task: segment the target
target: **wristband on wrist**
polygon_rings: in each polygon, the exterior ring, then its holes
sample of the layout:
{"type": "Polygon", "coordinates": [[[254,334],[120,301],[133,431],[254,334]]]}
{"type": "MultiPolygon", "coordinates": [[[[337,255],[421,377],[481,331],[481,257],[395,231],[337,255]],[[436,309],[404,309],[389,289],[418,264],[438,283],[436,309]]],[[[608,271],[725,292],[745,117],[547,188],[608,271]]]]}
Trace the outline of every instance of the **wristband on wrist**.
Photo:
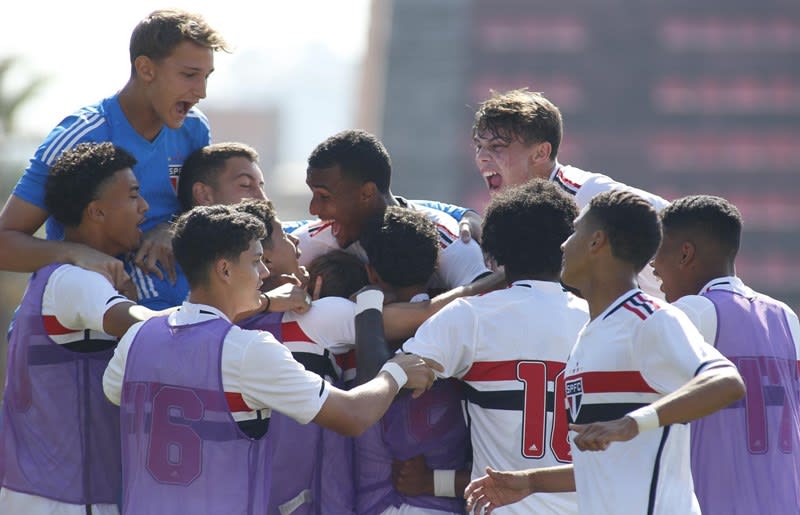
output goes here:
{"type": "Polygon", "coordinates": [[[660,423],[657,411],[651,405],[647,405],[631,412],[626,415],[633,419],[637,424],[639,432],[640,433],[660,427],[660,423]]]}
{"type": "Polygon", "coordinates": [[[382,367],[379,372],[387,372],[394,380],[398,386],[398,391],[403,388],[407,381],[408,380],[407,375],[400,365],[394,362],[387,362],[382,367]]]}
{"type": "Polygon", "coordinates": [[[455,490],[455,486],[456,470],[433,470],[434,490],[434,496],[441,497],[457,497],[455,490]]]}
{"type": "Polygon", "coordinates": [[[357,315],[369,309],[376,309],[382,312],[384,296],[383,291],[372,289],[371,290],[367,290],[360,293],[356,296],[356,315],[357,315]]]}
{"type": "Polygon", "coordinates": [[[262,293],[263,296],[266,300],[266,305],[263,309],[264,314],[265,313],[269,312],[269,309],[271,305],[271,299],[268,295],[267,293],[262,293]]]}

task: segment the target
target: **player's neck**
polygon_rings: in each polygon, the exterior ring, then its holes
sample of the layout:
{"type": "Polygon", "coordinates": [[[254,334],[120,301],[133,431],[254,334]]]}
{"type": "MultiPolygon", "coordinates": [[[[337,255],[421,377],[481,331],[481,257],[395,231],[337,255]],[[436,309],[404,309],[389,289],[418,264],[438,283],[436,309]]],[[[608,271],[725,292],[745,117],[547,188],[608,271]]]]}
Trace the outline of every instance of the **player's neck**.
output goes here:
{"type": "Polygon", "coordinates": [[[398,303],[399,302],[410,302],[412,298],[419,294],[426,293],[427,291],[424,284],[422,285],[414,285],[405,287],[401,287],[392,289],[392,293],[393,292],[398,303]]]}
{"type": "Polygon", "coordinates": [[[163,123],[156,113],[153,109],[142,89],[132,77],[120,92],[118,97],[121,108],[127,120],[136,132],[148,141],[153,141],[158,135],[163,127],[163,123]]]}
{"type": "Polygon", "coordinates": [[[637,287],[636,276],[627,271],[615,270],[610,270],[606,272],[598,274],[589,281],[587,285],[582,285],[579,288],[581,295],[588,303],[590,316],[590,320],[594,320],[622,295],[628,291],[637,287]]]}
{"type": "Polygon", "coordinates": [[[228,319],[232,321],[236,319],[238,315],[244,312],[233,301],[234,295],[230,295],[224,288],[220,288],[212,284],[207,286],[197,287],[191,285],[189,298],[189,302],[197,304],[204,304],[215,308],[222,312],[228,319]]]}
{"type": "Polygon", "coordinates": [[[123,249],[106,238],[102,231],[93,228],[85,223],[77,227],[65,227],[64,232],[64,241],[69,242],[83,244],[93,249],[113,257],[123,254],[132,249],[123,249]]]}

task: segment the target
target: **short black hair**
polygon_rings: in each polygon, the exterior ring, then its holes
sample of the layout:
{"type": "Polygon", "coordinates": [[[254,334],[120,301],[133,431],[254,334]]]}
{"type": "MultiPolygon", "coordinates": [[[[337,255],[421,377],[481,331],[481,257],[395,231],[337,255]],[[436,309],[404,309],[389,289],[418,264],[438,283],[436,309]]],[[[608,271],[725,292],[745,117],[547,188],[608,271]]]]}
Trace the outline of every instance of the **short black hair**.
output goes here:
{"type": "Polygon", "coordinates": [[[248,249],[252,241],[264,239],[266,231],[263,223],[251,214],[239,211],[230,206],[222,205],[198,206],[180,216],[174,225],[172,244],[173,252],[191,287],[206,285],[210,268],[218,259],[225,258],[237,262],[241,253],[248,249]]]}
{"type": "Polygon", "coordinates": [[[599,226],[607,235],[613,256],[633,266],[638,273],[650,262],[659,247],[662,235],[661,221],[654,207],[644,198],[634,193],[624,190],[612,190],[597,195],[590,201],[587,216],[599,226]]]}
{"type": "Polygon", "coordinates": [[[435,271],[439,245],[439,233],[432,221],[423,214],[414,210],[397,206],[390,206],[382,214],[369,218],[359,240],[368,258],[370,264],[385,282],[394,287],[404,287],[427,283],[435,271]]]}
{"type": "Polygon", "coordinates": [[[487,209],[482,228],[482,246],[485,252],[512,275],[544,278],[557,277],[561,268],[562,257],[561,244],[574,231],[574,221],[579,212],[573,198],[563,191],[553,182],[541,179],[534,179],[524,184],[511,188],[494,196],[487,209]]]}
{"type": "Polygon", "coordinates": [[[227,160],[234,157],[243,157],[254,163],[258,163],[259,155],[255,149],[246,144],[238,142],[224,142],[208,145],[200,148],[191,153],[183,163],[178,182],[177,195],[182,210],[187,211],[194,206],[194,200],[192,190],[195,183],[200,182],[208,185],[216,189],[218,188],[218,177],[224,171],[227,160]]]}
{"type": "Polygon", "coordinates": [[[691,195],[674,200],[660,214],[661,220],[664,230],[685,230],[696,233],[699,237],[717,242],[730,259],[734,259],[739,250],[743,223],[741,214],[735,205],[722,197],[707,195],[691,195]]]}
{"type": "Polygon", "coordinates": [[[329,297],[338,297],[349,298],[370,282],[363,262],[357,257],[342,250],[334,250],[314,258],[308,266],[309,280],[308,284],[311,293],[315,287],[317,277],[322,277],[322,286],[320,292],[320,298],[329,297]]]}
{"type": "Polygon", "coordinates": [[[265,244],[271,246],[273,243],[271,239],[273,234],[273,224],[277,215],[275,208],[271,201],[262,199],[256,199],[251,198],[247,199],[243,199],[238,203],[232,206],[238,211],[248,213],[254,216],[262,222],[265,226],[265,234],[264,238],[265,244]]]}
{"type": "Polygon", "coordinates": [[[319,144],[312,152],[308,159],[308,168],[328,168],[338,165],[343,176],[360,184],[373,181],[380,193],[387,193],[390,187],[391,175],[391,161],[387,150],[377,137],[363,130],[348,130],[337,133],[319,144]]]}
{"type": "Polygon", "coordinates": [[[62,153],[51,168],[45,186],[45,205],[47,210],[54,219],[67,227],[75,227],[81,224],[83,212],[90,202],[97,199],[101,189],[118,171],[128,168],[133,168],[137,161],[132,155],[123,149],[108,142],[102,143],[82,143],[62,153]]]}

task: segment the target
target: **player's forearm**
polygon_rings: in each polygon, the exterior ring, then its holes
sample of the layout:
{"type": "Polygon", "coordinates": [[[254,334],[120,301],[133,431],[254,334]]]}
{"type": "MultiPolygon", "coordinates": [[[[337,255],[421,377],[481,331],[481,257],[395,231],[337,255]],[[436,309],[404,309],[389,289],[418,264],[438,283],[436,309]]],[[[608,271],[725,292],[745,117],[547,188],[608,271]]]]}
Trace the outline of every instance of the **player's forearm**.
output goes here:
{"type": "Polygon", "coordinates": [[[423,323],[451,302],[459,298],[485,293],[505,286],[505,274],[501,272],[494,272],[468,285],[457,287],[438,295],[429,301],[413,303],[396,303],[385,306],[384,329],[387,340],[392,341],[409,339],[423,323]]]}
{"type": "Polygon", "coordinates": [[[566,466],[551,467],[539,469],[531,469],[527,471],[528,477],[529,494],[538,492],[542,493],[573,492],[576,490],[573,465],[564,465],[566,466]]]}
{"type": "Polygon", "coordinates": [[[17,230],[4,229],[0,231],[0,269],[15,272],[30,273],[52,263],[74,263],[74,254],[75,248],[78,244],[68,242],[43,240],[17,230]]]}
{"type": "Polygon", "coordinates": [[[344,391],[331,387],[331,391],[322,408],[313,421],[318,424],[346,436],[359,436],[368,428],[379,420],[388,408],[399,389],[397,382],[387,372],[381,372],[372,380],[348,391],[344,391]]]}
{"type": "Polygon", "coordinates": [[[729,366],[709,370],[698,375],[682,387],[652,404],[658,415],[659,426],[665,426],[677,423],[687,423],[710,414],[744,397],[745,393],[745,387],[741,377],[735,367],[729,366]]]}
{"type": "Polygon", "coordinates": [[[392,355],[384,334],[384,317],[379,309],[367,309],[357,314],[355,318],[356,373],[356,384],[363,384],[375,377],[383,365],[392,355]]]}

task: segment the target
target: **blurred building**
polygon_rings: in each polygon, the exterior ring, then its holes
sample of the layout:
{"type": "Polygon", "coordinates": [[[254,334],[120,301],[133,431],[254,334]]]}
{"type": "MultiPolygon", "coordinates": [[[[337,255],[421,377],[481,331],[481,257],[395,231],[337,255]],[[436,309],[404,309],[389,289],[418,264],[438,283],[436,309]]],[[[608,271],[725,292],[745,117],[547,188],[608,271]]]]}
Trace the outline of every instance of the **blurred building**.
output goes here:
{"type": "Polygon", "coordinates": [[[458,202],[482,209],[489,197],[474,165],[470,131],[474,109],[491,91],[523,87],[542,92],[560,106],[565,120],[565,140],[559,155],[562,162],[599,172],[670,198],[697,193],[717,194],[733,201],[742,211],[746,226],[737,271],[753,287],[800,307],[800,240],[796,233],[800,223],[800,145],[796,145],[800,119],[800,4],[783,0],[724,0],[659,2],[503,0],[373,0],[369,48],[360,95],[359,125],[379,134],[391,153],[395,172],[393,190],[399,194],[458,202]]]}

